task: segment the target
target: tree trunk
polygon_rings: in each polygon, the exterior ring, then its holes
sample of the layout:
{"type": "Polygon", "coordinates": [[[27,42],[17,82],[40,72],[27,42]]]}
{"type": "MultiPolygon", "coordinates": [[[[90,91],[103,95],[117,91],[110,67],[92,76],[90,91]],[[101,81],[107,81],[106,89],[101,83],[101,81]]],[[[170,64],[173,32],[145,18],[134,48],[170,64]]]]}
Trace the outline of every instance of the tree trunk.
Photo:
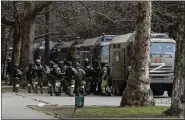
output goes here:
{"type": "MultiPolygon", "coordinates": [[[[45,57],[44,59],[45,65],[48,65],[49,63],[50,58],[49,51],[50,46],[49,35],[46,35],[45,38],[45,49],[44,53],[45,57]]],[[[47,27],[45,29],[45,34],[48,34],[49,33],[50,23],[49,25],[50,17],[49,6],[47,7],[46,8],[47,11],[45,15],[46,21],[46,25],[47,27]]]]}
{"type": "Polygon", "coordinates": [[[138,12],[136,24],[136,29],[134,47],[134,51],[132,63],[131,67],[132,67],[128,81],[125,90],[123,91],[122,98],[120,105],[121,106],[150,106],[154,103],[152,90],[150,88],[149,69],[149,65],[150,59],[149,60],[150,50],[150,42],[151,22],[151,3],[150,1],[146,1],[144,2],[138,2],[138,12]]]}
{"type": "Polygon", "coordinates": [[[10,77],[10,85],[14,84],[13,83],[13,81],[12,74],[13,76],[13,71],[15,64],[19,65],[20,55],[20,50],[21,44],[20,35],[18,31],[18,28],[16,27],[14,27],[13,40],[13,47],[11,59],[11,70],[12,68],[11,72],[12,70],[10,77]]]}
{"type": "Polygon", "coordinates": [[[4,72],[5,64],[6,57],[5,59],[6,50],[5,46],[6,42],[5,36],[6,32],[5,29],[7,28],[3,25],[2,24],[1,29],[2,33],[1,34],[2,38],[1,36],[1,58],[2,64],[1,68],[2,72],[1,70],[1,75],[3,77],[1,77],[3,81],[5,77],[4,74],[5,70],[4,72]]]}
{"type": "Polygon", "coordinates": [[[20,65],[20,69],[22,70],[23,74],[21,78],[21,86],[24,88],[27,82],[26,79],[26,73],[28,66],[29,61],[32,61],[33,63],[33,48],[34,32],[35,28],[34,21],[33,19],[29,19],[25,20],[25,21],[21,23],[21,39],[22,43],[21,50],[20,65]]]}
{"type": "Polygon", "coordinates": [[[164,112],[166,115],[173,115],[181,117],[181,118],[184,117],[184,111],[185,109],[181,100],[181,98],[184,92],[185,86],[185,18],[183,15],[183,17],[180,21],[178,26],[177,41],[176,45],[175,62],[175,68],[173,84],[173,92],[172,97],[171,108],[168,110],[164,112]]]}

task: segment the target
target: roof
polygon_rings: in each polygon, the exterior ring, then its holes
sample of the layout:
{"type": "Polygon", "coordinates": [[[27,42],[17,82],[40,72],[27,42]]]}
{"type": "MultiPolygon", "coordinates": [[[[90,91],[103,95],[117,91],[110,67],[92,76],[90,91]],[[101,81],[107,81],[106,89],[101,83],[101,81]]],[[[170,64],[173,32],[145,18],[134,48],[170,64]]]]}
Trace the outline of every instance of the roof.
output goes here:
{"type": "Polygon", "coordinates": [[[96,37],[94,38],[87,39],[79,46],[92,46],[98,43],[101,38],[102,37],[96,37]]]}
{"type": "Polygon", "coordinates": [[[163,42],[176,43],[176,41],[172,39],[168,39],[160,38],[153,38],[152,37],[151,42],[163,42]]]}
{"type": "Polygon", "coordinates": [[[132,33],[126,33],[128,34],[121,35],[117,35],[112,39],[114,40],[110,41],[110,44],[121,43],[127,42],[129,38],[130,39],[134,34],[132,33]]]}
{"type": "Polygon", "coordinates": [[[72,41],[68,42],[61,42],[59,45],[60,48],[68,48],[72,47],[72,45],[77,41],[72,41]]]}
{"type": "MultiPolygon", "coordinates": [[[[42,42],[35,44],[36,49],[39,48],[39,49],[43,49],[44,51],[45,47],[45,41],[42,41],[42,42]]],[[[59,43],[52,41],[50,41],[49,49],[51,49],[56,45],[59,43]]]]}

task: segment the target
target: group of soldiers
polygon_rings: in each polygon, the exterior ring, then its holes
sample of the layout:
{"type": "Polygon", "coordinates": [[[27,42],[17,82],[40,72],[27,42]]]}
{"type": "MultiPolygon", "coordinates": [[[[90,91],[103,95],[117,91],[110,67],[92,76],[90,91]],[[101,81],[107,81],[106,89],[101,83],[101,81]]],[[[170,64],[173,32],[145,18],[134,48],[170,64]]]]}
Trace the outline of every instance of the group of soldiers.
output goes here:
{"type": "MultiPolygon", "coordinates": [[[[47,81],[48,85],[48,92],[52,97],[54,93],[56,96],[60,96],[62,92],[63,92],[69,96],[77,96],[82,95],[84,96],[92,94],[107,95],[111,95],[111,87],[110,74],[110,70],[109,66],[105,63],[101,65],[96,61],[93,62],[91,66],[88,59],[86,58],[83,65],[77,62],[73,63],[72,62],[67,60],[55,62],[50,60],[49,65],[48,65],[44,67],[41,63],[41,60],[39,59],[36,60],[35,63],[29,62],[29,67],[26,73],[26,77],[28,81],[28,91],[30,94],[32,89],[34,93],[38,93],[38,88],[40,88],[40,92],[42,95],[43,91],[43,85],[45,80],[47,81]]],[[[15,69],[20,72],[19,73],[15,72],[16,74],[21,75],[19,68],[15,69]]]]}

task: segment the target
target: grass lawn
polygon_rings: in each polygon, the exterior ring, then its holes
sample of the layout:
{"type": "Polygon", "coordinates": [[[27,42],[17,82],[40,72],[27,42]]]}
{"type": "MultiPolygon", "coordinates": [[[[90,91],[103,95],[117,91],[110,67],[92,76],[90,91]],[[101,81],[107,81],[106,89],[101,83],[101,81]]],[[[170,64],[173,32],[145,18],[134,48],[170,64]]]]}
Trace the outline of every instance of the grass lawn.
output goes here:
{"type": "MultiPolygon", "coordinates": [[[[76,118],[167,118],[170,116],[165,116],[161,114],[164,110],[168,109],[169,107],[156,106],[148,107],[116,107],[103,106],[99,107],[91,107],[77,108],[75,113],[73,117],[76,118]]],[[[52,115],[56,115],[60,117],[67,118],[71,118],[74,109],[75,108],[71,106],[63,107],[65,106],[47,105],[40,107],[35,105],[31,105],[27,107],[29,107],[35,110],[44,112],[45,113],[51,113],[52,115]]],[[[170,117],[172,117],[171,115],[170,117]]]]}

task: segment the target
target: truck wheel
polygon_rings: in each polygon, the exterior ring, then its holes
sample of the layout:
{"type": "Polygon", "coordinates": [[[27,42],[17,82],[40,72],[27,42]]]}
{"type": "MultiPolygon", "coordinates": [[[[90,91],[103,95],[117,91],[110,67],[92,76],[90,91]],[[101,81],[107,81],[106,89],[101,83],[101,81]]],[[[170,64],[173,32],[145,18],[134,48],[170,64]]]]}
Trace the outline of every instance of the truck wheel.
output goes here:
{"type": "Polygon", "coordinates": [[[163,95],[164,93],[164,91],[161,91],[153,90],[153,94],[156,95],[163,95]]]}
{"type": "Polygon", "coordinates": [[[167,92],[169,97],[172,97],[172,89],[168,89],[167,92]]]}

